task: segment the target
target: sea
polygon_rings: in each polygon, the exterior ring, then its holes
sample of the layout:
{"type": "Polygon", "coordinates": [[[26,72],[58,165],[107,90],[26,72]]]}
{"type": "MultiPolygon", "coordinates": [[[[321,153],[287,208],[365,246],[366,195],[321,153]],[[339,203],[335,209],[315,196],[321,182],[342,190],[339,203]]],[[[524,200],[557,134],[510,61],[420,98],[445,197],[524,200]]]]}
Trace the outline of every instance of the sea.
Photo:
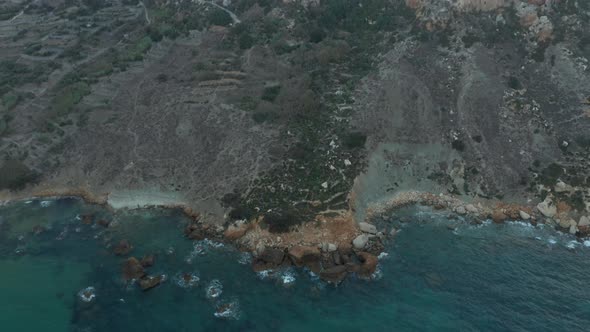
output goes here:
{"type": "Polygon", "coordinates": [[[378,269],[369,280],[352,276],[337,286],[325,283],[310,271],[292,268],[274,271],[253,272],[250,266],[251,256],[225,244],[211,240],[191,241],[184,238],[183,229],[189,219],[178,210],[150,209],[116,212],[72,198],[51,200],[31,200],[8,203],[0,207],[0,327],[4,331],[352,331],[590,331],[590,240],[581,240],[541,224],[536,226],[516,221],[500,225],[489,222],[474,224],[460,218],[418,207],[394,213],[379,220],[379,227],[400,229],[397,235],[385,241],[385,250],[379,257],[378,269]],[[164,282],[145,292],[136,283],[123,281],[121,267],[126,257],[113,255],[113,245],[124,239],[134,247],[128,256],[155,255],[155,264],[145,270],[152,276],[162,276],[164,282]],[[101,226],[97,220],[110,220],[109,228],[101,226]],[[92,223],[84,215],[93,215],[92,223]]]}

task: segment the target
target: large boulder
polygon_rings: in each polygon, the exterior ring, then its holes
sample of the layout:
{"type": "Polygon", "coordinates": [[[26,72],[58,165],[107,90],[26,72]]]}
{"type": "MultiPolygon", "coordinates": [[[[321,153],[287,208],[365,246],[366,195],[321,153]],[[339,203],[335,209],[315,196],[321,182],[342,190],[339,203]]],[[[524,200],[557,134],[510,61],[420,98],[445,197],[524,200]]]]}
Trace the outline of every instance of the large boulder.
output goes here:
{"type": "Polygon", "coordinates": [[[364,249],[367,244],[369,240],[369,239],[368,235],[364,234],[362,234],[358,236],[352,242],[355,249],[364,249]]]}
{"type": "Polygon", "coordinates": [[[529,214],[521,210],[519,212],[519,217],[523,220],[528,220],[532,217],[529,214]]]}
{"type": "Polygon", "coordinates": [[[275,248],[265,248],[255,260],[253,261],[252,266],[255,271],[259,271],[271,269],[275,268],[279,266],[283,263],[285,258],[285,254],[283,250],[275,248]]]}
{"type": "Polygon", "coordinates": [[[370,277],[376,270],[378,262],[378,258],[376,256],[366,252],[361,252],[357,254],[357,255],[361,263],[359,271],[359,274],[364,277],[370,277]]]}
{"type": "Polygon", "coordinates": [[[122,267],[122,271],[123,279],[127,281],[134,279],[139,279],[145,276],[145,271],[139,260],[134,257],[129,257],[124,263],[122,267]]]}
{"type": "Polygon", "coordinates": [[[496,210],[494,210],[492,214],[492,219],[494,223],[504,223],[508,218],[508,217],[502,210],[498,209],[496,210]]]}
{"type": "Polygon", "coordinates": [[[348,272],[346,266],[342,265],[335,265],[335,266],[322,270],[319,275],[322,280],[332,283],[337,284],[341,282],[346,277],[348,272]]]}
{"type": "Polygon", "coordinates": [[[375,234],[377,233],[377,229],[376,226],[365,222],[360,222],[359,224],[359,228],[362,232],[371,234],[375,234]]]}
{"type": "Polygon", "coordinates": [[[546,197],[544,201],[539,203],[537,206],[537,208],[545,217],[550,218],[554,217],[557,213],[557,208],[555,204],[553,202],[550,197],[546,197]]]}

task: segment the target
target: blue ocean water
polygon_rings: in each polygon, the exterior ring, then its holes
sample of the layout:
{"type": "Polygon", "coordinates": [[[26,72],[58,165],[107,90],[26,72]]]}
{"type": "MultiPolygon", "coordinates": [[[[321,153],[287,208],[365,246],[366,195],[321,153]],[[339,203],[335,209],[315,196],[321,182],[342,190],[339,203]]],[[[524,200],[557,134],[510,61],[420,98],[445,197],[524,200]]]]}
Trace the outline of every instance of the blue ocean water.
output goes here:
{"type": "Polygon", "coordinates": [[[408,210],[411,222],[400,223],[395,216],[386,222],[400,227],[401,232],[386,244],[386,254],[381,255],[378,271],[370,281],[352,278],[337,287],[325,284],[307,271],[291,269],[269,273],[253,273],[249,266],[249,255],[237,251],[230,246],[210,241],[191,242],[183,238],[182,230],[187,220],[180,212],[169,210],[147,210],[113,213],[71,198],[52,201],[31,201],[14,203],[0,208],[0,325],[3,331],[448,331],[588,331],[590,327],[590,291],[587,286],[590,275],[590,242],[578,242],[572,237],[542,226],[535,227],[521,223],[474,225],[420,209],[408,210]],[[139,258],[148,254],[156,254],[155,265],[147,269],[150,275],[166,275],[166,282],[144,293],[137,285],[126,285],[121,278],[121,265],[125,258],[113,255],[110,245],[126,238],[134,247],[130,254],[139,258]],[[106,229],[96,223],[84,224],[82,216],[90,213],[114,223],[106,229]],[[83,302],[78,292],[92,286],[94,297],[90,302],[83,302]],[[187,273],[194,277],[188,283],[180,276],[187,273]]]}

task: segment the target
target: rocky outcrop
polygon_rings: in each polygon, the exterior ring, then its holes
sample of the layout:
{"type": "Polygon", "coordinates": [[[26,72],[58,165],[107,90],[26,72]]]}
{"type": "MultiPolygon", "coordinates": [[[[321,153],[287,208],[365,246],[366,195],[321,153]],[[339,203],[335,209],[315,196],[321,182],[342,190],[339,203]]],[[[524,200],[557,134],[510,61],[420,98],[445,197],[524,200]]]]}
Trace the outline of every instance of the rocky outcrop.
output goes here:
{"type": "Polygon", "coordinates": [[[252,266],[255,271],[259,271],[276,268],[284,263],[285,257],[285,253],[283,250],[275,248],[265,248],[262,252],[253,262],[252,266]]]}
{"type": "Polygon", "coordinates": [[[579,221],[577,226],[580,234],[581,236],[585,236],[590,235],[590,218],[586,216],[582,216],[579,221]]]}
{"type": "Polygon", "coordinates": [[[361,252],[357,254],[357,255],[361,263],[359,270],[359,275],[363,277],[371,277],[375,272],[377,267],[378,261],[377,257],[369,253],[365,252],[361,252]]]}
{"type": "Polygon", "coordinates": [[[321,256],[320,250],[316,247],[310,246],[294,246],[289,250],[288,255],[290,259],[294,265],[300,267],[305,266],[309,268],[315,272],[319,272],[320,268],[320,264],[321,256]]]}
{"type": "Polygon", "coordinates": [[[244,236],[248,230],[248,225],[243,221],[239,221],[234,224],[230,225],[225,231],[224,234],[224,238],[230,241],[234,241],[244,236]]]}

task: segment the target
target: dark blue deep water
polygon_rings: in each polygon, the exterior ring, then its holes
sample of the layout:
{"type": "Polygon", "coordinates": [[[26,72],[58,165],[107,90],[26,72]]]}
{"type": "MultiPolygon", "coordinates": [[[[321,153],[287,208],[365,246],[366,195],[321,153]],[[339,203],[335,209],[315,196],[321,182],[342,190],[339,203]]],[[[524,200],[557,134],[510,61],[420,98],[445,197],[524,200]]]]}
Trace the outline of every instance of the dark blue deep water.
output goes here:
{"type": "MultiPolygon", "coordinates": [[[[99,207],[87,205],[71,198],[54,201],[34,201],[14,203],[0,208],[0,325],[3,331],[586,331],[590,330],[590,242],[576,242],[574,238],[547,228],[528,226],[520,223],[472,225],[418,209],[409,212],[413,221],[398,225],[403,230],[385,246],[388,255],[382,255],[378,272],[371,281],[350,278],[338,287],[326,285],[304,270],[287,270],[269,274],[255,274],[248,265],[249,257],[227,246],[207,241],[193,242],[183,239],[182,228],[188,220],[178,212],[154,210],[111,213],[99,207]],[[137,285],[126,286],[121,277],[121,264],[124,258],[115,256],[108,246],[127,238],[134,246],[132,256],[156,254],[156,264],[148,270],[151,275],[166,274],[167,280],[156,288],[143,293],[137,285]],[[113,221],[114,226],[107,229],[95,224],[85,225],[78,216],[89,213],[113,221]],[[191,273],[200,279],[191,287],[180,287],[177,277],[178,273],[191,273]],[[93,286],[96,297],[88,304],[79,298],[78,291],[93,286]],[[211,297],[206,291],[212,285],[223,289],[219,297],[211,297]],[[214,315],[220,308],[228,309],[222,318],[214,315]],[[31,231],[43,226],[46,230],[36,235],[31,231]]],[[[394,217],[389,223],[398,224],[394,217]]]]}

